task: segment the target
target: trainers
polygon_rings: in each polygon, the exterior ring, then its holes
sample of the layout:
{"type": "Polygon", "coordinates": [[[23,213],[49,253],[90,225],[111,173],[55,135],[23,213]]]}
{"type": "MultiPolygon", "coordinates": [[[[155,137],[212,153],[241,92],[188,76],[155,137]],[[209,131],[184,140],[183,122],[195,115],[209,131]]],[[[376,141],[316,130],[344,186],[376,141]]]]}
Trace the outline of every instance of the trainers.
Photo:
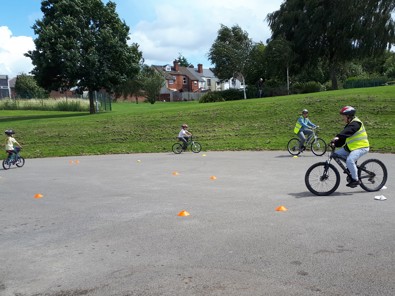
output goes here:
{"type": "Polygon", "coordinates": [[[306,146],[302,146],[300,150],[302,152],[306,150],[306,146]]]}
{"type": "Polygon", "coordinates": [[[354,180],[352,179],[346,186],[353,188],[358,187],[356,186],[360,185],[360,181],[358,180],[354,180]]]}

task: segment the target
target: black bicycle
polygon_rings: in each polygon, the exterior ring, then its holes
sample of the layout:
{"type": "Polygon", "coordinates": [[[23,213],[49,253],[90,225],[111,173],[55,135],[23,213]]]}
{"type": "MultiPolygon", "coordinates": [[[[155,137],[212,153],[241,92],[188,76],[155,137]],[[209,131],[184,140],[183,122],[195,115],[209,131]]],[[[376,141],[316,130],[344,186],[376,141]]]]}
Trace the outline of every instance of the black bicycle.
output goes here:
{"type": "MultiPolygon", "coordinates": [[[[316,155],[317,156],[321,156],[326,153],[327,147],[326,143],[323,139],[318,137],[318,129],[314,128],[311,130],[313,131],[313,135],[312,135],[307,143],[305,143],[305,147],[309,147],[311,149],[312,153],[316,155]]],[[[287,145],[287,149],[290,154],[296,156],[303,152],[300,147],[301,147],[300,139],[295,137],[291,139],[290,139],[287,145]]]]}
{"type": "MultiPolygon", "coordinates": [[[[329,195],[336,191],[340,183],[340,174],[338,170],[331,162],[333,160],[336,162],[347,176],[347,182],[351,182],[351,175],[345,164],[345,159],[341,158],[334,154],[335,150],[334,146],[329,146],[332,150],[326,162],[320,162],[313,165],[308,169],[305,175],[305,183],[309,191],[314,194],[320,196],[329,195]]],[[[360,181],[360,185],[365,191],[372,192],[380,190],[386,183],[388,174],[385,164],[377,159],[367,159],[359,165],[357,163],[358,177],[360,181]]]]}
{"type": "Polygon", "coordinates": [[[10,165],[15,165],[18,167],[23,167],[24,163],[25,165],[25,160],[19,153],[21,149],[20,147],[15,147],[14,149],[14,153],[10,156],[3,160],[2,165],[5,170],[7,170],[12,166],[10,165]]]}
{"type": "MultiPolygon", "coordinates": [[[[188,140],[187,147],[187,148],[190,147],[191,151],[195,153],[199,153],[201,150],[201,144],[195,141],[194,141],[192,136],[190,136],[188,140]]],[[[179,140],[180,141],[172,145],[172,150],[175,154],[179,154],[184,151],[186,151],[183,148],[183,143],[179,140]]]]}

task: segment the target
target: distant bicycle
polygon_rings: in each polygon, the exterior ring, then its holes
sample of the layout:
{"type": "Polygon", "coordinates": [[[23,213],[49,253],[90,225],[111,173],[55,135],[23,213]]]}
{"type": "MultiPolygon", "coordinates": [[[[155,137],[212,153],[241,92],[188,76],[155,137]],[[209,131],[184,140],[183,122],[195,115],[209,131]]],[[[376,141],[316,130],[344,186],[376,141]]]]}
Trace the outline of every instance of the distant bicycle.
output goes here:
{"type": "MultiPolygon", "coordinates": [[[[331,162],[332,158],[336,162],[347,176],[347,182],[351,181],[351,174],[347,168],[345,163],[345,159],[341,158],[334,154],[335,148],[330,146],[332,150],[326,162],[320,162],[313,165],[308,169],[305,175],[305,182],[306,186],[310,192],[316,195],[321,196],[329,195],[336,191],[340,183],[340,175],[338,170],[331,162]]],[[[380,190],[386,183],[388,175],[386,167],[383,162],[377,159],[367,159],[359,165],[357,163],[358,177],[360,181],[359,187],[360,185],[365,191],[372,192],[380,190]]]]}
{"type": "MultiPolygon", "coordinates": [[[[309,141],[305,143],[305,147],[309,147],[311,149],[312,153],[316,155],[317,156],[321,156],[326,153],[327,147],[326,142],[322,139],[318,137],[318,129],[314,128],[311,130],[313,131],[313,135],[311,136],[309,141]]],[[[300,139],[295,137],[290,140],[289,141],[287,145],[287,149],[290,154],[295,156],[301,154],[299,153],[305,151],[300,149],[301,146],[300,139]]]]}
{"type": "MultiPolygon", "coordinates": [[[[187,148],[190,147],[191,151],[195,153],[199,153],[201,150],[201,144],[193,140],[193,136],[190,136],[187,144],[187,148]]],[[[185,151],[183,148],[183,142],[182,144],[181,141],[176,143],[172,145],[172,150],[175,154],[179,154],[184,151],[185,151]]]]}
{"type": "Polygon", "coordinates": [[[20,147],[15,147],[14,149],[14,153],[10,156],[3,160],[2,165],[5,170],[7,170],[12,166],[10,165],[15,165],[18,167],[23,167],[25,163],[25,160],[19,153],[21,149],[20,147]]]}

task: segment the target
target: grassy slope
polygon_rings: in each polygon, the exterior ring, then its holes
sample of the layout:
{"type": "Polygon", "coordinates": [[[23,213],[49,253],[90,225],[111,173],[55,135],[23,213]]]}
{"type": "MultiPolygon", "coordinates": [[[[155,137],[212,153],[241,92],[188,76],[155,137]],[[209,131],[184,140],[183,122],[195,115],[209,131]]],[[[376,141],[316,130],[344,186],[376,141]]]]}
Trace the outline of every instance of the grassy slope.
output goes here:
{"type": "Polygon", "coordinates": [[[36,111],[0,111],[0,129],[14,128],[17,132],[16,137],[24,147],[23,156],[28,157],[38,157],[118,153],[155,152],[166,152],[170,150],[182,123],[188,123],[192,132],[196,135],[204,150],[285,150],[288,141],[293,135],[293,127],[302,108],[309,108],[311,121],[321,126],[320,136],[327,141],[344,126],[337,111],[344,105],[351,105],[357,108],[359,116],[365,124],[370,138],[372,151],[395,153],[394,126],[395,86],[345,90],[297,95],[220,103],[200,104],[194,102],[145,104],[123,103],[113,104],[113,112],[91,115],[84,113],[36,111]]]}

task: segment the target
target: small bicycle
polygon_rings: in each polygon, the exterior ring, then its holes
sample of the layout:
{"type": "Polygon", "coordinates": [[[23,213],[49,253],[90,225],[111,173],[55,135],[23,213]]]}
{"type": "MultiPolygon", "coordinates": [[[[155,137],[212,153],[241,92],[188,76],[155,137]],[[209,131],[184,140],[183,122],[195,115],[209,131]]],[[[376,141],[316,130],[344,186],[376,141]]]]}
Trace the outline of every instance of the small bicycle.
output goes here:
{"type": "Polygon", "coordinates": [[[25,160],[19,153],[21,149],[20,147],[16,147],[14,148],[14,152],[11,156],[7,156],[7,158],[3,160],[2,165],[5,170],[7,170],[12,166],[10,165],[15,165],[18,167],[23,167],[24,163],[25,165],[25,160]]]}
{"type": "MultiPolygon", "coordinates": [[[[317,128],[313,128],[312,131],[313,131],[313,135],[312,135],[307,143],[305,143],[305,147],[310,147],[312,153],[316,155],[317,156],[321,156],[326,153],[327,147],[326,143],[323,139],[318,137],[318,132],[317,128]]],[[[301,154],[299,153],[305,151],[300,149],[301,145],[300,144],[300,139],[295,137],[295,138],[290,139],[287,145],[287,149],[290,154],[295,156],[301,154]]]]}
{"type": "MultiPolygon", "coordinates": [[[[195,153],[199,153],[201,150],[201,144],[195,141],[194,141],[192,136],[190,136],[188,140],[187,147],[191,147],[189,148],[195,153]]],[[[184,151],[185,151],[183,148],[183,142],[182,144],[181,141],[176,143],[172,145],[172,150],[175,154],[179,154],[184,151]]]]}
{"type": "MultiPolygon", "coordinates": [[[[345,164],[345,159],[341,158],[334,154],[335,150],[334,146],[329,146],[332,150],[326,162],[320,162],[313,165],[308,169],[305,175],[305,183],[309,191],[314,194],[320,196],[330,195],[339,187],[340,181],[340,175],[338,170],[331,162],[332,158],[336,162],[347,176],[347,182],[351,181],[351,175],[345,164]]],[[[385,164],[377,159],[367,159],[359,165],[357,163],[358,177],[360,181],[360,185],[365,191],[372,192],[380,190],[386,183],[388,174],[385,164]]]]}

